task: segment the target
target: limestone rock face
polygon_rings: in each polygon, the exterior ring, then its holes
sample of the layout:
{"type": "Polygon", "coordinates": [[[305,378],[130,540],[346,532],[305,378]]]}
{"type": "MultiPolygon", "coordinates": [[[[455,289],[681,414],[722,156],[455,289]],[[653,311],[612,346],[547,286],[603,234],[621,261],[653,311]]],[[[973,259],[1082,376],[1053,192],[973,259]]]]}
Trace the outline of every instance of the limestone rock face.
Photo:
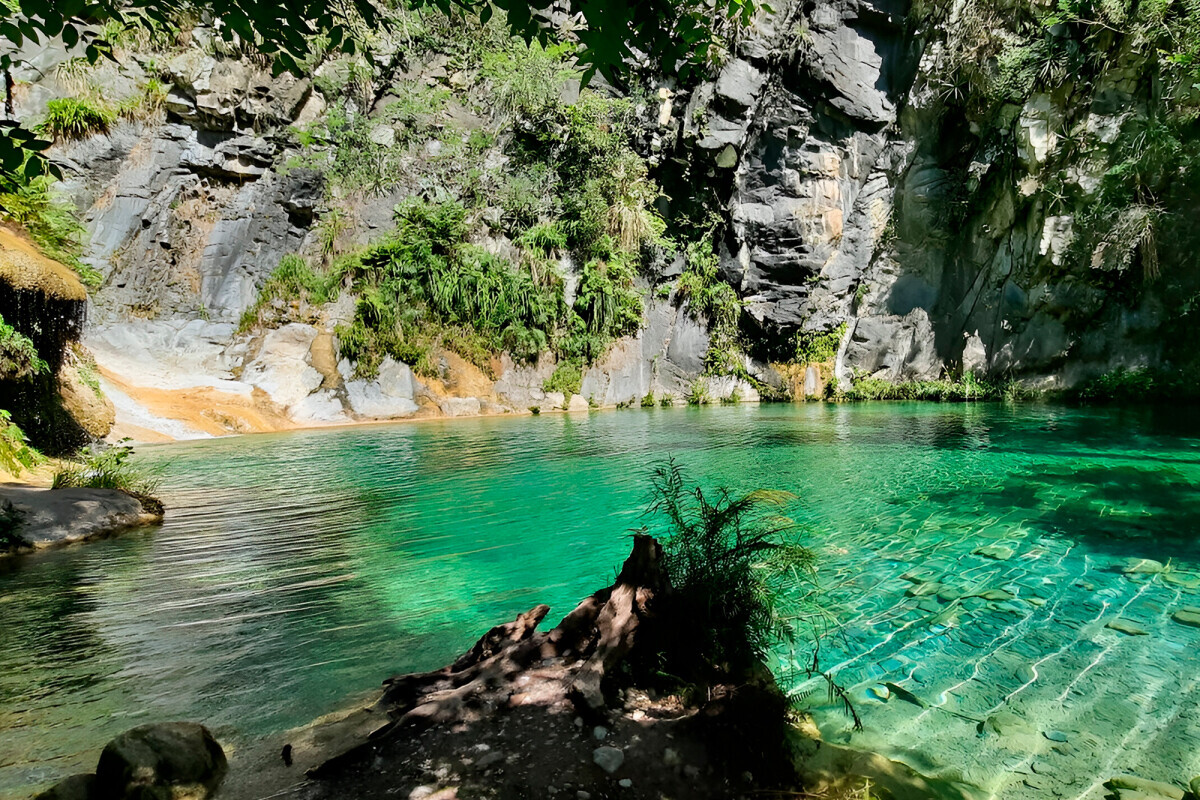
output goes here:
{"type": "Polygon", "coordinates": [[[101,754],[96,771],[96,785],[103,792],[120,798],[148,797],[165,800],[204,800],[212,795],[227,772],[227,762],[223,750],[207,729],[199,724],[182,722],[143,725],[121,734],[107,745],[101,754]]]}

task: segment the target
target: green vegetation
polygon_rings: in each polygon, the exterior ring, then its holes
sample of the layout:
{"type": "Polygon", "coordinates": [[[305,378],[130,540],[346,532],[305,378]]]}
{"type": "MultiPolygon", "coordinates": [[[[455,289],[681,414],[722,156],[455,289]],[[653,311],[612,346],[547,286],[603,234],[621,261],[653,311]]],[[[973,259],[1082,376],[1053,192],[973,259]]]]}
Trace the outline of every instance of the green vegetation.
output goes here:
{"type": "Polygon", "coordinates": [[[1075,110],[1089,107],[1088,102],[1074,102],[1053,125],[1049,158],[1033,170],[1039,179],[1041,200],[1055,213],[1073,215],[1069,268],[1091,268],[1094,282],[1108,291],[1126,275],[1139,274],[1145,283],[1160,278],[1159,243],[1173,240],[1190,222],[1190,216],[1170,211],[1190,201],[1200,183],[1200,155],[1187,143],[1195,139],[1200,110],[1200,10],[1194,3],[1070,0],[1015,6],[994,0],[971,0],[955,7],[951,20],[950,4],[928,3],[926,25],[942,25],[947,32],[946,46],[928,83],[953,119],[966,115],[981,138],[979,145],[992,168],[984,178],[969,176],[961,196],[951,204],[955,214],[976,214],[992,208],[996,191],[1010,190],[1009,181],[1021,180],[1029,165],[1018,164],[1016,117],[1009,111],[1039,93],[1073,96],[1110,90],[1113,73],[1134,64],[1155,88],[1133,100],[1136,112],[1126,116],[1115,131],[1101,135],[1075,110]],[[1099,191],[1080,178],[1080,172],[1100,174],[1099,191]]]}
{"type": "MultiPolygon", "coordinates": [[[[213,43],[224,52],[257,53],[264,64],[305,75],[329,51],[374,58],[370,31],[388,29],[403,35],[411,33],[414,14],[401,7],[361,0],[333,4],[317,0],[302,2],[262,2],[258,0],[205,0],[181,5],[173,0],[137,0],[131,3],[56,3],[43,0],[13,0],[0,5],[0,35],[10,46],[0,58],[0,71],[8,74],[19,63],[15,56],[28,38],[36,42],[59,41],[68,49],[80,46],[89,65],[114,54],[123,39],[143,34],[165,42],[191,29],[200,17],[222,20],[220,41],[213,43]]],[[[720,62],[727,54],[726,44],[769,6],[756,0],[720,0],[714,5],[698,1],[651,0],[637,3],[598,2],[579,9],[580,19],[567,30],[543,26],[534,15],[535,6],[518,0],[434,0],[416,6],[435,10],[443,20],[462,21],[464,11],[486,24],[499,9],[510,34],[545,45],[555,35],[567,39],[590,70],[598,70],[619,85],[637,53],[670,74],[686,75],[720,62]]],[[[43,174],[62,175],[42,154],[47,144],[19,125],[0,128],[0,173],[7,185],[43,174]]]]}
{"type": "Polygon", "coordinates": [[[688,405],[696,406],[709,404],[711,401],[707,381],[702,377],[694,380],[690,386],[686,397],[686,401],[688,405]]]}
{"type": "Polygon", "coordinates": [[[317,273],[300,255],[286,254],[261,288],[255,304],[244,312],[240,321],[239,331],[244,332],[264,323],[277,304],[284,306],[284,313],[276,319],[280,322],[287,320],[293,299],[315,307],[335,299],[340,287],[334,273],[317,273]]]}
{"type": "Polygon", "coordinates": [[[81,262],[79,257],[83,250],[85,230],[79,221],[75,207],[67,200],[57,195],[53,189],[54,179],[47,176],[39,176],[19,185],[10,187],[12,191],[0,192],[0,219],[22,227],[46,256],[72,268],[87,287],[95,289],[103,278],[96,269],[81,262]]]}
{"type": "Polygon", "coordinates": [[[0,380],[19,380],[30,375],[41,373],[48,369],[46,362],[39,357],[33,342],[10,325],[6,324],[2,316],[0,316],[0,380]]]}
{"type": "Polygon", "coordinates": [[[838,401],[899,400],[918,400],[940,402],[1003,400],[1009,401],[1026,398],[1030,394],[1014,381],[991,381],[979,378],[971,372],[966,372],[960,378],[923,381],[908,381],[896,383],[887,380],[867,377],[856,377],[849,389],[844,389],[836,382],[831,382],[827,388],[827,399],[838,401]]]}
{"type": "Polygon", "coordinates": [[[652,390],[641,398],[640,405],[641,408],[654,408],[656,405],[655,399],[652,390]]]}
{"type": "Polygon", "coordinates": [[[1182,370],[1155,368],[1119,368],[1091,379],[1067,394],[1068,399],[1089,403],[1139,403],[1168,400],[1173,401],[1194,400],[1200,396],[1200,385],[1190,373],[1182,370]]]}
{"type": "Polygon", "coordinates": [[[582,382],[582,372],[581,365],[576,361],[567,359],[559,362],[551,376],[543,383],[543,390],[547,392],[560,392],[567,398],[579,393],[582,382]]]}
{"type": "Polygon", "coordinates": [[[687,300],[691,311],[706,318],[709,330],[709,345],[705,360],[706,373],[714,375],[736,374],[742,369],[742,349],[740,341],[739,326],[742,304],[734,288],[721,279],[718,272],[718,259],[714,251],[711,234],[707,234],[699,240],[688,244],[686,251],[686,265],[677,285],[679,297],[687,300]]]}
{"type": "Polygon", "coordinates": [[[121,490],[140,498],[150,499],[158,487],[158,480],[144,474],[128,462],[133,453],[133,446],[124,443],[110,447],[94,448],[80,452],[77,462],[69,464],[55,474],[51,488],[96,488],[121,490]]]}
{"type": "Polygon", "coordinates": [[[672,588],[671,601],[683,610],[670,618],[686,622],[684,629],[673,631],[673,662],[685,664],[730,665],[737,668],[763,662],[773,644],[795,635],[790,622],[778,612],[777,599],[783,591],[811,581],[814,557],[810,550],[792,542],[798,530],[794,522],[779,514],[779,509],[797,498],[787,492],[760,490],[738,496],[723,488],[707,496],[699,487],[688,488],[682,468],[672,459],[653,468],[651,503],[646,513],[665,525],[664,566],[672,588]]]}
{"type": "Polygon", "coordinates": [[[0,468],[12,475],[17,476],[25,469],[31,468],[42,462],[44,458],[37,450],[29,446],[28,441],[20,427],[12,422],[11,415],[8,411],[0,409],[0,468]]]}
{"type": "Polygon", "coordinates": [[[836,329],[823,332],[804,330],[798,331],[795,336],[795,362],[802,364],[825,363],[831,362],[836,355],[846,328],[846,323],[842,322],[836,329]]]}
{"type": "Polygon", "coordinates": [[[105,102],[83,98],[66,97],[49,101],[45,118],[37,127],[37,132],[59,141],[82,138],[97,133],[107,133],[110,127],[117,120],[118,112],[105,102]]]}

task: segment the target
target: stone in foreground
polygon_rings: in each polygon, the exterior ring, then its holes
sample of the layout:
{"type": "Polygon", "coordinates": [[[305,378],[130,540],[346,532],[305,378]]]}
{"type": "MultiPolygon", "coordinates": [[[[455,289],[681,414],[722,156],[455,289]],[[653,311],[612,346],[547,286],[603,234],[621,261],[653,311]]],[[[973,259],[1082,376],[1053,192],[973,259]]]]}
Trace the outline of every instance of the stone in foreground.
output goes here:
{"type": "Polygon", "coordinates": [[[96,785],[112,797],[148,796],[170,798],[175,800],[208,798],[216,789],[227,772],[227,762],[223,750],[205,727],[196,723],[176,722],[144,725],[123,733],[108,744],[102,753],[96,771],[96,785]]]}
{"type": "Polygon", "coordinates": [[[593,753],[593,761],[607,773],[612,774],[616,772],[624,762],[624,754],[621,749],[613,747],[599,747],[593,753]]]}

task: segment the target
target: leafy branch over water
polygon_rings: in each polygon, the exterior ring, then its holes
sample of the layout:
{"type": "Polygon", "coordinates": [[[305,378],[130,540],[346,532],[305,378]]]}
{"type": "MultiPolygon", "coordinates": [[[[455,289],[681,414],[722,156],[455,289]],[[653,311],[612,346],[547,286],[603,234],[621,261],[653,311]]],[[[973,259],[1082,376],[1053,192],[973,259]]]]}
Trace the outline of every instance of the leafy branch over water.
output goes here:
{"type": "Polygon", "coordinates": [[[741,666],[763,661],[776,641],[795,637],[791,623],[778,611],[777,602],[784,584],[811,580],[814,555],[808,548],[781,539],[798,528],[793,521],[779,513],[780,507],[797,498],[788,491],[758,490],[738,496],[723,488],[708,496],[699,487],[687,488],[684,470],[672,457],[653,467],[651,501],[646,514],[664,517],[670,528],[664,542],[664,561],[674,601],[689,611],[674,618],[689,621],[688,629],[675,635],[691,655],[707,664],[741,666]]]}

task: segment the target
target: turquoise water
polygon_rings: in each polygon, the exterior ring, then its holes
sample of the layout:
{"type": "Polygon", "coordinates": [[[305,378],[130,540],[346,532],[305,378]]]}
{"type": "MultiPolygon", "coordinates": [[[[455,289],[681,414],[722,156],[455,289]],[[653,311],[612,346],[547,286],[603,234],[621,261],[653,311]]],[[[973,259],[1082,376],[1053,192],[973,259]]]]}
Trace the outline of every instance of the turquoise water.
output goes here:
{"type": "MultiPolygon", "coordinates": [[[[0,797],[13,797],[91,765],[106,739],[139,722],[179,718],[203,721],[234,745],[305,723],[399,672],[442,666],[494,623],[546,601],[557,615],[612,578],[638,524],[649,464],[671,452],[705,486],[788,488],[800,497],[791,512],[820,556],[819,597],[830,611],[821,644],[821,663],[853,690],[867,730],[856,734],[835,708],[814,708],[825,736],[887,753],[931,773],[960,778],[1000,797],[1101,797],[1097,782],[1118,771],[1179,782],[1200,773],[1200,630],[1170,621],[1175,609],[1200,599],[1200,423],[1187,409],[1138,412],[1040,406],[810,405],[634,411],[343,428],[144,447],[140,458],[161,470],[168,515],[160,529],[0,563],[0,797]],[[1171,561],[1168,575],[1123,575],[1119,568],[1128,557],[1171,561]],[[927,707],[883,696],[886,681],[910,689],[927,707]],[[1134,637],[1104,626],[1118,615],[1148,632],[1134,637]],[[1012,552],[1000,561],[973,552],[996,543],[1012,552]],[[976,723],[991,716],[1002,731],[979,734],[976,723]],[[999,601],[967,596],[997,589],[999,601]]],[[[804,650],[778,653],[778,673],[791,685],[803,685],[804,650]]]]}

